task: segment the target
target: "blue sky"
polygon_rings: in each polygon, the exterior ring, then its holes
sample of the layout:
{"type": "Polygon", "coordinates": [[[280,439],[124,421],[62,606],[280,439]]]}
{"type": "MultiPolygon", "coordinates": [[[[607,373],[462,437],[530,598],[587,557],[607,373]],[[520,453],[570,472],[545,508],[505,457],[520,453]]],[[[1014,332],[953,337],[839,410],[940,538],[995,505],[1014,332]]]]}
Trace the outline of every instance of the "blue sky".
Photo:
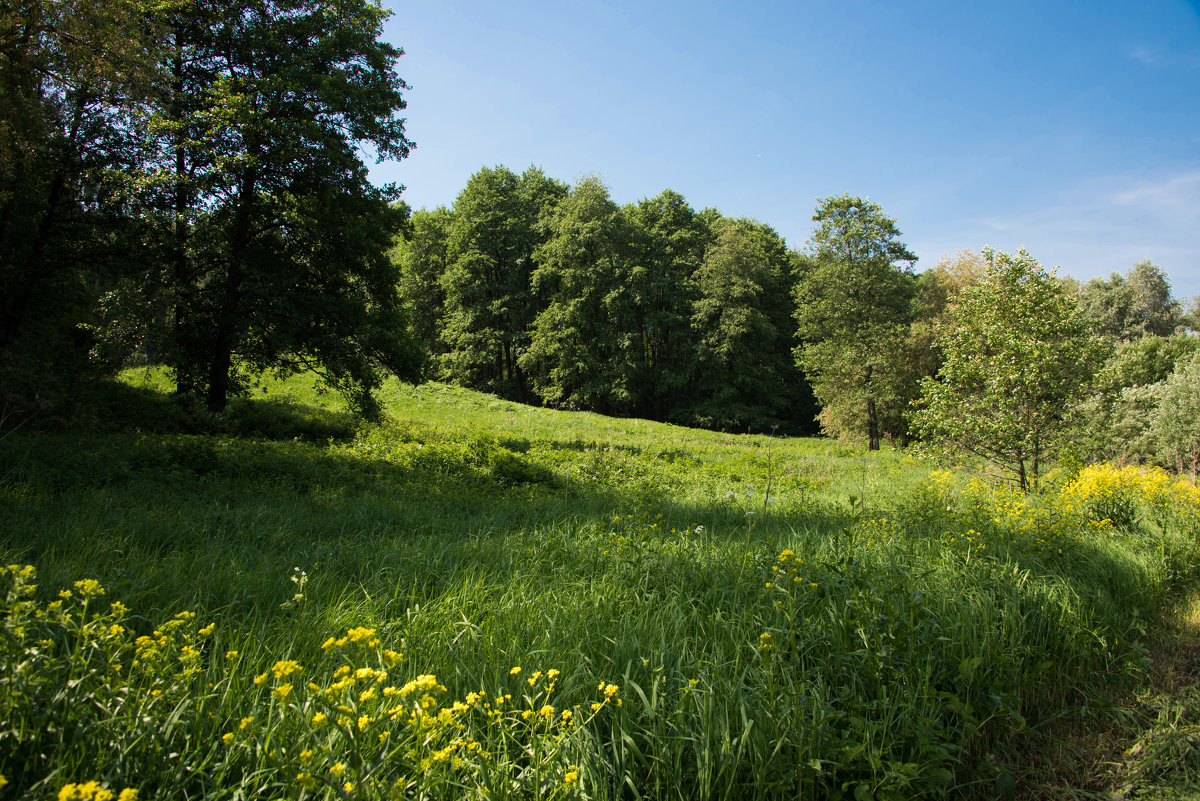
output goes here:
{"type": "Polygon", "coordinates": [[[484,165],[541,166],[548,175],[571,182],[588,173],[601,175],[619,204],[675,189],[696,206],[766,221],[800,249],[809,236],[815,199],[844,192],[869,197],[895,218],[923,268],[962,248],[1028,249],[1040,262],[1081,279],[1124,271],[1145,257],[1166,269],[1178,298],[1200,294],[1200,3],[1177,0],[952,2],[534,2],[434,1],[395,8],[384,37],[407,50],[397,69],[410,84],[407,130],[418,146],[407,160],[372,167],[372,179],[403,183],[405,199],[416,208],[451,204],[471,174],[484,165]]]}

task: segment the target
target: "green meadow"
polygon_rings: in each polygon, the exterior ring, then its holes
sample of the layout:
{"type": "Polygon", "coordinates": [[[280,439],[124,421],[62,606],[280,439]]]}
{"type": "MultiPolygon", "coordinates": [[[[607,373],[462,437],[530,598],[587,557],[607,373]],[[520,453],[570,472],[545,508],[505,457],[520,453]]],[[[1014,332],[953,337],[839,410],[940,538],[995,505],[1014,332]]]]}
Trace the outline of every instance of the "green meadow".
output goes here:
{"type": "Polygon", "coordinates": [[[1190,647],[1181,619],[1200,567],[1200,492],[1165,473],[1105,467],[1055,471],[1037,495],[1023,496],[970,465],[947,470],[908,451],[870,452],[833,441],[712,432],[526,406],[446,385],[386,385],[383,424],[362,424],[306,377],[269,381],[219,415],[181,410],[159,372],[132,371],[96,392],[85,417],[0,438],[0,632],[0,798],[287,798],[813,799],[1178,797],[1197,788],[1199,717],[1185,687],[1162,680],[1190,647]]]}

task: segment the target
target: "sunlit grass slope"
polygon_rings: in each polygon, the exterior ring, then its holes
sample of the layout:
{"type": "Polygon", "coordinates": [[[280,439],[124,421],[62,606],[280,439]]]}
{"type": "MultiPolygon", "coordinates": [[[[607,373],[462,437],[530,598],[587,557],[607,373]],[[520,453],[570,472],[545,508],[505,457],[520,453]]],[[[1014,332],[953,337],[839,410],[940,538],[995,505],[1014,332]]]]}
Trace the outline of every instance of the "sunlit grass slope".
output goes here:
{"type": "Polygon", "coordinates": [[[703,432],[649,422],[531,408],[443,385],[386,388],[384,425],[361,426],[305,378],[268,383],[221,416],[186,415],[174,406],[158,373],[133,373],[95,397],[95,419],[38,435],[15,433],[0,441],[0,563],[34,567],[4,571],[4,674],[0,689],[0,793],[41,797],[137,789],[143,798],[305,797],[872,798],[1016,795],[1040,779],[1022,758],[1057,719],[1103,708],[1142,677],[1148,663],[1139,639],[1196,571],[1199,505],[1194,488],[1159,474],[1087,473],[1031,500],[944,472],[899,451],[870,454],[831,442],[703,432]]]}

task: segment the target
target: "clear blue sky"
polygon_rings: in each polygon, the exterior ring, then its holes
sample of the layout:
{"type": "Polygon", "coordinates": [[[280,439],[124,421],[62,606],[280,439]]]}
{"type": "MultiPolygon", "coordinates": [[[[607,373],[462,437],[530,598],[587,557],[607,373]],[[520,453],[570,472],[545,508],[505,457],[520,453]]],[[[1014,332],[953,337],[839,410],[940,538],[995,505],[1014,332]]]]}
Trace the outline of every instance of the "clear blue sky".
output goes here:
{"type": "Polygon", "coordinates": [[[407,50],[397,69],[410,84],[407,130],[418,146],[407,160],[372,167],[372,179],[405,184],[404,198],[416,208],[451,204],[471,174],[484,165],[541,166],[548,175],[571,182],[588,173],[601,175],[619,204],[675,188],[697,209],[707,206],[770,223],[797,249],[807,241],[816,198],[846,192],[871,198],[895,218],[923,268],[962,248],[1027,249],[1044,264],[1081,279],[1121,272],[1146,257],[1166,269],[1178,298],[1200,294],[1200,3],[1179,0],[951,2],[521,2],[433,1],[395,7],[384,37],[407,50]]]}

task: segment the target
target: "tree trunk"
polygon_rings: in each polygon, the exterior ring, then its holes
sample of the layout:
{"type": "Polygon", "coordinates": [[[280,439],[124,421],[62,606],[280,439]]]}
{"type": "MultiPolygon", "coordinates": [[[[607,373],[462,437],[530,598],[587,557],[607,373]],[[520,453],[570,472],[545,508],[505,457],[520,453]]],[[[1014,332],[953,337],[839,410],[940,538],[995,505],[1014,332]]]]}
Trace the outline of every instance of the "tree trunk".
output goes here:
{"type": "Polygon", "coordinates": [[[867,401],[868,432],[869,442],[869,450],[877,452],[880,448],[880,437],[875,398],[869,397],[867,401]]]}
{"type": "MultiPolygon", "coordinates": [[[[186,183],[187,169],[185,131],[177,127],[175,134],[175,173],[173,246],[173,278],[176,289],[173,306],[171,351],[176,381],[176,394],[190,397],[195,391],[194,358],[182,344],[183,340],[189,337],[187,314],[189,282],[187,249],[190,232],[187,217],[189,211],[188,194],[186,183]]],[[[181,126],[183,114],[182,107],[183,85],[182,32],[176,27],[175,36],[176,56],[172,65],[174,74],[172,108],[175,123],[181,126]]]]}
{"type": "Polygon", "coordinates": [[[230,266],[218,319],[210,360],[207,405],[210,412],[222,412],[226,408],[230,384],[230,375],[232,363],[232,354],[237,328],[237,320],[240,303],[240,289],[244,276],[239,263],[234,260],[230,266]]]}
{"type": "Polygon", "coordinates": [[[257,180],[257,170],[249,169],[243,177],[239,193],[239,204],[230,235],[229,266],[217,316],[217,324],[210,358],[207,403],[209,411],[220,412],[227,406],[233,352],[241,312],[240,303],[240,289],[245,278],[242,263],[249,245],[251,217],[257,180]]]}

